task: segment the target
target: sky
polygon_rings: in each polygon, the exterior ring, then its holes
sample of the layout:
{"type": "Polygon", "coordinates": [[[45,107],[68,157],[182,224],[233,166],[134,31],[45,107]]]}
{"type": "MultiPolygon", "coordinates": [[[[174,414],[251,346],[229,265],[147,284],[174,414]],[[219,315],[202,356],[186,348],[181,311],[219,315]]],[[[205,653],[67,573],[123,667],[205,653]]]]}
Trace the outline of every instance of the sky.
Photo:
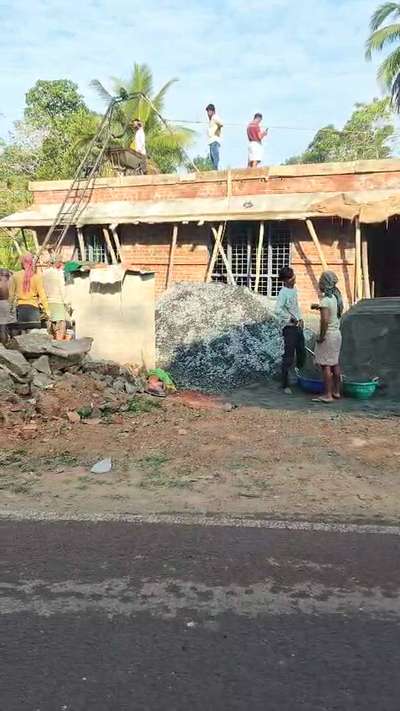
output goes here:
{"type": "MultiPolygon", "coordinates": [[[[349,116],[355,102],[368,101],[381,94],[376,79],[376,63],[367,63],[363,57],[370,16],[381,0],[208,0],[81,0],[0,0],[0,57],[1,75],[0,136],[6,137],[15,120],[21,117],[26,92],[39,79],[67,78],[76,82],[90,107],[99,110],[103,107],[89,83],[94,77],[109,85],[111,76],[128,78],[135,62],[148,63],[153,71],[156,89],[174,76],[180,80],[169,93],[164,116],[172,120],[205,121],[205,105],[212,101],[225,124],[222,152],[222,167],[237,167],[247,164],[245,126],[255,112],[263,112],[265,126],[270,127],[265,159],[266,164],[276,164],[303,150],[321,126],[332,123],[340,127],[349,116]]],[[[190,154],[206,154],[206,126],[196,126],[199,134],[190,154]]]]}

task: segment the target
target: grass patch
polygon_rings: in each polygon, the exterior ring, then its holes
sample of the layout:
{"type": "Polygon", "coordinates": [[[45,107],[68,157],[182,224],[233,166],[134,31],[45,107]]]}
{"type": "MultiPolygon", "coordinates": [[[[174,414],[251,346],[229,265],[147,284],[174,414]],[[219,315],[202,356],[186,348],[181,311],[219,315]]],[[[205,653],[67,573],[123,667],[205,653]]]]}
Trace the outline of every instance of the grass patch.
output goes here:
{"type": "Polygon", "coordinates": [[[7,491],[13,494],[25,494],[30,493],[31,489],[35,484],[35,480],[16,480],[15,476],[3,476],[0,480],[0,491],[7,491]]]}
{"type": "Polygon", "coordinates": [[[190,488],[192,483],[188,478],[180,478],[173,474],[172,475],[165,471],[165,465],[169,462],[169,458],[164,453],[155,453],[146,456],[137,462],[145,469],[145,475],[139,484],[140,488],[190,488]]]}
{"type": "Polygon", "coordinates": [[[29,458],[28,461],[20,462],[21,471],[25,473],[35,470],[35,469],[46,470],[64,466],[75,466],[79,463],[77,458],[68,451],[64,451],[58,455],[38,457],[39,458],[29,458]]]}
{"type": "Polygon", "coordinates": [[[25,449],[18,449],[16,450],[4,450],[0,451],[0,465],[6,466],[17,465],[21,465],[27,453],[25,449]]]}
{"type": "Polygon", "coordinates": [[[155,453],[147,456],[138,461],[138,463],[147,467],[159,469],[158,468],[165,464],[169,461],[168,457],[162,453],[155,453]]]}
{"type": "Polygon", "coordinates": [[[137,415],[149,413],[156,409],[160,409],[161,405],[159,401],[147,398],[135,398],[130,400],[128,404],[128,408],[127,412],[133,415],[137,415]]]}

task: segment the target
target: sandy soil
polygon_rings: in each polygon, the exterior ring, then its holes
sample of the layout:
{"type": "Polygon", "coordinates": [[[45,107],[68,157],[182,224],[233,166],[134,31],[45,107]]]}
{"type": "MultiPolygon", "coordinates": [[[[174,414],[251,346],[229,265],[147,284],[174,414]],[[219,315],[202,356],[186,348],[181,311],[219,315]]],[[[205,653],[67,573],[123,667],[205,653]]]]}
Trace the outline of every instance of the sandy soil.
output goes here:
{"type": "Polygon", "coordinates": [[[260,401],[261,406],[242,406],[229,412],[221,410],[194,410],[171,400],[159,402],[147,412],[142,411],[70,424],[63,418],[38,419],[36,427],[30,422],[24,426],[0,427],[0,498],[2,510],[28,509],[66,512],[141,513],[182,512],[263,515],[304,519],[398,522],[400,511],[400,430],[398,416],[375,407],[359,410],[345,406],[314,407],[305,396],[279,402],[275,385],[263,389],[255,386],[249,390],[236,393],[234,399],[239,402],[260,401]],[[112,456],[113,468],[108,475],[90,475],[90,468],[98,459],[112,456]]]}

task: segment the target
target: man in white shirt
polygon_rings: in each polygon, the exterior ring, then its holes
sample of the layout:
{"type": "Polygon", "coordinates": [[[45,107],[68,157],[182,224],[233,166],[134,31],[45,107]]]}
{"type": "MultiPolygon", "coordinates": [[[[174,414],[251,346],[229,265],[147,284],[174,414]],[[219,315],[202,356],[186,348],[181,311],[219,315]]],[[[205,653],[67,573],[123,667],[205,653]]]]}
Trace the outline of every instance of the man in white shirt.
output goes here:
{"type": "Polygon", "coordinates": [[[279,277],[284,284],[278,295],[275,311],[275,315],[281,320],[283,327],[284,351],[282,362],[282,386],[286,394],[291,394],[289,383],[289,371],[293,366],[296,358],[298,368],[303,367],[305,362],[305,346],[303,330],[304,326],[298,300],[298,293],[295,287],[296,279],[293,269],[289,267],[284,267],[280,270],[279,277]]]}
{"type": "Polygon", "coordinates": [[[209,120],[208,129],[208,139],[210,159],[214,170],[218,170],[220,157],[221,134],[223,125],[221,119],[217,116],[214,104],[209,104],[206,108],[207,115],[209,120]]]}
{"type": "Polygon", "coordinates": [[[137,152],[145,156],[146,154],[146,147],[145,134],[142,122],[139,119],[135,118],[133,122],[133,127],[135,131],[134,138],[130,147],[137,152]]]}

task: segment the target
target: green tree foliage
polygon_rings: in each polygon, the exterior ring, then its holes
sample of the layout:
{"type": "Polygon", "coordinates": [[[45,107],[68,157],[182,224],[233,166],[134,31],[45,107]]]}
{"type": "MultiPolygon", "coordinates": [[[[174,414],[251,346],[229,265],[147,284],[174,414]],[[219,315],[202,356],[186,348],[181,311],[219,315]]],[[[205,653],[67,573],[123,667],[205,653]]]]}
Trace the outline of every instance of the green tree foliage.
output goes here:
{"type": "MultiPolygon", "coordinates": [[[[211,160],[209,156],[200,156],[200,155],[193,158],[193,163],[199,171],[204,172],[213,170],[213,168],[211,160]]],[[[191,165],[189,168],[192,169],[191,165]]]]}
{"type": "Polygon", "coordinates": [[[142,121],[146,136],[146,147],[149,156],[161,172],[173,172],[186,164],[185,152],[194,140],[194,133],[188,129],[170,125],[168,129],[158,115],[163,115],[166,95],[177,80],[173,79],[166,83],[158,92],[154,93],[154,84],[152,72],[146,64],[135,64],[130,78],[126,81],[116,78],[112,79],[112,90],[111,94],[98,80],[92,80],[92,85],[107,105],[111,101],[112,95],[142,93],[151,99],[151,104],[142,98],[135,98],[121,104],[115,113],[114,134],[120,137],[115,141],[125,147],[129,147],[133,140],[134,134],[132,123],[133,119],[138,118],[142,121]]]}
{"type": "Polygon", "coordinates": [[[388,49],[392,50],[378,68],[378,80],[382,85],[391,95],[398,110],[400,109],[400,3],[387,2],[380,5],[371,17],[370,26],[370,35],[367,40],[366,45],[366,59],[371,61],[373,54],[382,52],[388,49]]]}
{"type": "Polygon", "coordinates": [[[335,162],[374,159],[385,159],[392,155],[394,135],[395,131],[394,118],[389,99],[375,99],[370,104],[360,103],[355,105],[355,109],[342,130],[336,129],[332,124],[320,129],[302,155],[290,157],[285,164],[335,162]]]}
{"type": "Polygon", "coordinates": [[[68,80],[45,81],[39,80],[26,96],[26,105],[24,113],[25,124],[32,129],[36,129],[42,133],[42,140],[37,155],[37,164],[34,176],[39,179],[58,179],[69,178],[73,176],[83,154],[82,136],[86,134],[93,134],[97,125],[97,116],[89,110],[78,91],[77,85],[68,80]]]}
{"type": "Polygon", "coordinates": [[[25,119],[29,124],[38,128],[50,128],[56,121],[63,121],[82,111],[87,111],[83,98],[79,93],[77,85],[69,80],[58,80],[50,81],[38,80],[35,85],[26,93],[26,104],[24,114],[25,119]]]}
{"type": "MultiPolygon", "coordinates": [[[[7,141],[0,142],[0,217],[22,209],[30,203],[29,180],[38,179],[55,179],[72,177],[81,158],[84,147],[81,142],[83,133],[93,132],[98,117],[86,107],[76,85],[67,80],[39,81],[27,92],[24,119],[16,123],[7,141]]],[[[2,239],[0,244],[1,250],[1,266],[11,266],[16,255],[14,241],[2,239]]],[[[24,248],[24,241],[21,234],[15,237],[20,247],[24,248]]]]}

